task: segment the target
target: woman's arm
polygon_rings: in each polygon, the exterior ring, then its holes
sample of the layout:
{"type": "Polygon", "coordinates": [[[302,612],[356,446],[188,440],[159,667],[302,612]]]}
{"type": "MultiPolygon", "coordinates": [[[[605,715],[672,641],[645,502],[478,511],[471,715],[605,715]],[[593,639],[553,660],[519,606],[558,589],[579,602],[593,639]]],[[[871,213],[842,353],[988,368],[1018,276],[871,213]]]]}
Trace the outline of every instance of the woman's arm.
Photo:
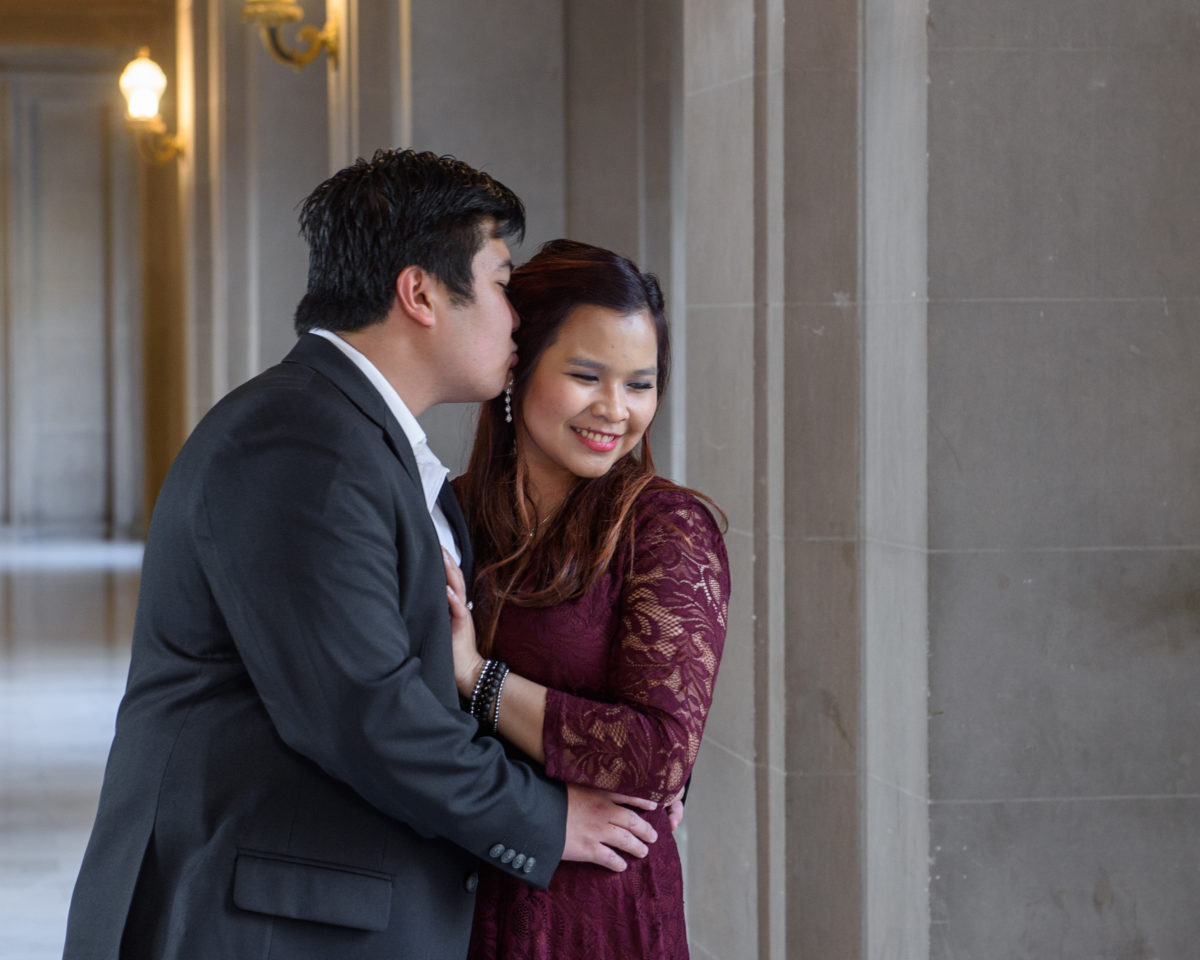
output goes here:
{"type": "MultiPolygon", "coordinates": [[[[615,702],[599,702],[552,690],[510,673],[501,696],[499,733],[525,753],[545,764],[549,775],[558,779],[660,800],[680,790],[695,759],[711,699],[725,634],[730,575],[723,542],[709,511],[688,495],[657,496],[658,512],[648,511],[638,522],[632,571],[626,574],[621,595],[621,621],[609,681],[615,702]]],[[[470,618],[460,596],[451,602],[456,634],[456,669],[460,692],[469,698],[483,663],[470,636],[472,659],[462,656],[464,625],[457,621],[470,618]]]]}
{"type": "Polygon", "coordinates": [[[709,511],[690,494],[676,491],[654,494],[643,506],[635,531],[633,565],[625,575],[620,596],[620,624],[616,647],[610,662],[609,687],[615,703],[597,703],[554,690],[547,693],[543,738],[548,776],[569,782],[583,782],[661,800],[674,794],[684,785],[698,753],[725,638],[729,583],[728,563],[723,540],[709,511]]]}
{"type": "MultiPolygon", "coordinates": [[[[499,725],[496,732],[538,763],[544,764],[543,729],[547,690],[545,686],[510,672],[505,679],[500,701],[499,725]]],[[[443,548],[447,579],[447,592],[450,609],[456,682],[461,697],[470,701],[486,661],[478,653],[472,617],[465,600],[465,585],[461,571],[443,548]]]]}

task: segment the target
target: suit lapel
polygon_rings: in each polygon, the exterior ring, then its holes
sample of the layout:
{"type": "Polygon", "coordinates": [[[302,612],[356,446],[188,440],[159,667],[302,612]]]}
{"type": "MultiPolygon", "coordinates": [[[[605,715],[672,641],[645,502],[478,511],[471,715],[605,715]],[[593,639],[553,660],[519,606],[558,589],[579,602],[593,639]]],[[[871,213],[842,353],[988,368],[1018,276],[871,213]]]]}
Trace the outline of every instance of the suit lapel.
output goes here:
{"type": "Polygon", "coordinates": [[[443,485],[438,497],[438,502],[450,525],[458,545],[461,557],[460,567],[463,573],[469,597],[473,574],[473,553],[466,522],[459,503],[450,483],[446,481],[443,485]]]}
{"type": "Polygon", "coordinates": [[[308,366],[327,378],[366,416],[381,427],[389,445],[418,489],[422,490],[421,479],[410,442],[380,394],[355,365],[335,346],[320,336],[303,334],[283,362],[308,366]]]}
{"type": "MultiPolygon", "coordinates": [[[[388,444],[415,485],[418,498],[424,505],[424,492],[420,474],[410,442],[377,390],[339,349],[320,336],[304,334],[282,362],[306,365],[331,381],[366,416],[382,428],[388,444]]],[[[450,483],[446,482],[439,493],[438,501],[457,541],[462,561],[461,566],[469,593],[472,580],[473,552],[465,518],[450,483]]]]}

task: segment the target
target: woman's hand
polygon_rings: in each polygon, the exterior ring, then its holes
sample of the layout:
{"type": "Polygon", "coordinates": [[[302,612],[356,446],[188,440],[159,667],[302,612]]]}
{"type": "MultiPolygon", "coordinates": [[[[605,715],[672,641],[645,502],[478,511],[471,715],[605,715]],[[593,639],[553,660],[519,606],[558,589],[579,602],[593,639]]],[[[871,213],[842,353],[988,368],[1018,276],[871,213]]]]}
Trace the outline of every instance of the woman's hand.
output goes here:
{"type": "Polygon", "coordinates": [[[447,589],[452,635],[452,648],[456,685],[461,696],[469,699],[473,693],[475,684],[482,670],[484,662],[477,649],[472,615],[467,605],[465,584],[462,572],[449,553],[443,548],[443,557],[447,583],[447,589]]]}

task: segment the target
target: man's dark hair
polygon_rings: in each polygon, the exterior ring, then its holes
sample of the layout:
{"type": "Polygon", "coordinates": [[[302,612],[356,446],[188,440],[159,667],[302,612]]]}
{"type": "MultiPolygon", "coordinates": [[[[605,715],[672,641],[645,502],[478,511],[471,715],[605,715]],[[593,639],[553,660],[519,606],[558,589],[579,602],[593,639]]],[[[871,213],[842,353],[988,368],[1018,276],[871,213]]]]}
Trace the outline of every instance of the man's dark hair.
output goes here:
{"type": "Polygon", "coordinates": [[[523,239],[525,216],[522,201],[502,183],[452,157],[408,150],[378,150],[369,161],[360,158],[319,185],[301,204],[300,232],[309,246],[308,290],[297,307],[293,324],[298,334],[315,327],[348,332],[383,320],[394,302],[396,277],[408,265],[420,266],[446,285],[457,304],[473,300],[472,261],[489,236],[523,239]]]}

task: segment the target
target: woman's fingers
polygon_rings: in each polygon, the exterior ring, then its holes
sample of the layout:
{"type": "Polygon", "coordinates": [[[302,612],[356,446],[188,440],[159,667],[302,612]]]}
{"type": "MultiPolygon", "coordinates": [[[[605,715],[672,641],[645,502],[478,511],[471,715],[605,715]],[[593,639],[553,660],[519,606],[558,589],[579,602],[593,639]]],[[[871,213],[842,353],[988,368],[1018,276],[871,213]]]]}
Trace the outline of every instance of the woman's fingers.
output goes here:
{"type": "Polygon", "coordinates": [[[447,585],[447,595],[452,619],[464,618],[469,616],[469,611],[462,599],[454,590],[451,586],[447,585]]]}
{"type": "Polygon", "coordinates": [[[447,584],[464,602],[466,594],[464,577],[460,568],[446,549],[442,547],[442,552],[447,584]]]}

